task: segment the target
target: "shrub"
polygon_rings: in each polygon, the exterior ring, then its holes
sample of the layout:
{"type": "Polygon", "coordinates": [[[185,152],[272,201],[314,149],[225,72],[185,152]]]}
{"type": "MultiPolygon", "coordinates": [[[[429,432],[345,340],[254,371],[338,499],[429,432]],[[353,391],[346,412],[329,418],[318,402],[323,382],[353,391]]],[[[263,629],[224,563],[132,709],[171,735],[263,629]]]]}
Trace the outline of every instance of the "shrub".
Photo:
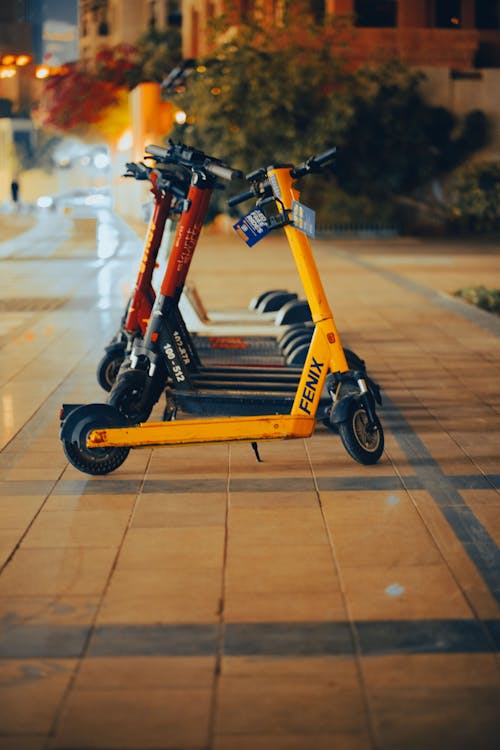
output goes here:
{"type": "Polygon", "coordinates": [[[481,162],[469,166],[460,172],[455,179],[450,189],[449,205],[450,213],[450,224],[453,229],[471,232],[500,232],[500,162],[481,162]]]}
{"type": "Polygon", "coordinates": [[[455,296],[461,298],[470,303],[475,305],[484,310],[500,315],[500,289],[493,289],[481,285],[475,286],[466,287],[455,292],[455,296]]]}

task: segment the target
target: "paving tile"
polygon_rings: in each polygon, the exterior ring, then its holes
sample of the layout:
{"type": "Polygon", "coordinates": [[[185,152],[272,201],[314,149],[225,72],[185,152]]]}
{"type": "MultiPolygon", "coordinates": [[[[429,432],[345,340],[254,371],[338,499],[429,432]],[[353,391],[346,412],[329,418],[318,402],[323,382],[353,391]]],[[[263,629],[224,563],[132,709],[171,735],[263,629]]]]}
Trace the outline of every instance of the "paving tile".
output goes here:
{"type": "Polygon", "coordinates": [[[83,510],[88,511],[124,511],[131,512],[137,499],[136,493],[130,494],[121,493],[119,490],[115,493],[98,494],[100,493],[90,494],[80,493],[76,491],[72,494],[58,494],[52,493],[44,504],[44,511],[79,511],[83,510]]]}
{"type": "Polygon", "coordinates": [[[214,681],[216,668],[216,656],[162,656],[156,655],[148,657],[142,656],[125,657],[127,656],[90,658],[83,660],[76,679],[75,689],[93,692],[97,688],[107,690],[165,690],[211,690],[214,681]]]}
{"type": "Polygon", "coordinates": [[[0,662],[0,672],[2,676],[0,687],[0,724],[2,735],[41,734],[48,735],[53,721],[75,669],[75,660],[10,660],[0,662]]]}
{"type": "Polygon", "coordinates": [[[134,513],[132,528],[148,528],[191,526],[224,526],[226,511],[226,496],[221,493],[175,493],[165,496],[164,494],[154,493],[141,496],[134,513]]]}
{"type": "Polygon", "coordinates": [[[446,565],[442,564],[423,565],[373,566],[350,567],[342,566],[341,572],[345,585],[345,592],[353,620],[370,620],[456,618],[470,618],[472,614],[470,607],[446,565]]]}
{"type": "MultiPolygon", "coordinates": [[[[271,509],[272,508],[289,508],[294,507],[313,508],[317,508],[318,504],[317,492],[311,490],[297,491],[292,490],[284,492],[285,491],[271,490],[273,491],[249,492],[239,491],[230,493],[230,506],[232,509],[239,508],[246,508],[250,509],[261,508],[271,509]]],[[[279,481],[275,484],[279,487],[279,481]]]]}
{"type": "Polygon", "coordinates": [[[149,689],[146,694],[140,687],[128,687],[116,690],[106,689],[74,690],[69,697],[52,743],[52,748],[119,748],[123,750],[139,750],[143,748],[165,750],[193,750],[207,748],[211,699],[211,691],[200,689],[149,689]]]}
{"type": "Polygon", "coordinates": [[[366,728],[365,710],[355,665],[352,660],[336,661],[327,677],[295,674],[292,680],[289,676],[273,676],[262,673],[262,665],[257,665],[261,674],[247,674],[243,677],[221,675],[216,717],[216,734],[284,734],[307,733],[312,726],[317,734],[345,733],[355,733],[366,728]]]}
{"type": "Polygon", "coordinates": [[[500,496],[498,492],[494,490],[462,490],[460,493],[468,506],[494,540],[499,547],[500,545],[500,496]]]}
{"type": "Polygon", "coordinates": [[[0,531],[7,530],[20,529],[24,530],[29,524],[34,516],[44,503],[43,499],[35,496],[9,495],[3,495],[0,499],[0,531]]]}
{"type": "Polygon", "coordinates": [[[498,745],[498,734],[500,723],[498,716],[498,703],[500,696],[500,690],[489,687],[457,688],[447,687],[428,689],[423,687],[376,690],[371,691],[371,704],[374,715],[375,727],[383,747],[388,749],[405,747],[416,750],[424,747],[436,749],[446,747],[462,750],[475,746],[481,750],[492,750],[498,745]]]}
{"type": "Polygon", "coordinates": [[[6,596],[17,597],[38,596],[42,597],[62,595],[96,595],[103,591],[108,579],[115,554],[115,549],[61,548],[52,549],[20,549],[3,572],[0,581],[0,598],[6,596]]]}
{"type": "Polygon", "coordinates": [[[216,621],[220,603],[221,589],[221,577],[219,571],[207,569],[174,569],[130,570],[116,570],[106,595],[99,617],[99,623],[140,623],[183,622],[187,623],[202,622],[210,623],[216,621]]]}
{"type": "Polygon", "coordinates": [[[496,688],[500,686],[500,669],[495,654],[468,653],[448,654],[407,654],[401,655],[390,655],[362,657],[361,664],[364,680],[368,690],[428,687],[429,690],[455,687],[472,688],[486,686],[496,688]]]}
{"type": "Polygon", "coordinates": [[[441,511],[429,493],[422,491],[412,491],[412,495],[425,522],[427,527],[435,540],[454,577],[462,588],[471,604],[482,618],[498,617],[498,604],[494,599],[478,569],[468,554],[466,549],[444,517],[441,511]]]}
{"type": "Polygon", "coordinates": [[[184,526],[172,528],[140,528],[132,527],[128,531],[117,562],[117,570],[131,570],[148,572],[154,569],[166,570],[187,569],[221,569],[223,563],[225,536],[225,528],[217,526],[184,526]]]}
{"type": "Polygon", "coordinates": [[[289,591],[294,593],[322,591],[326,594],[339,588],[337,575],[330,550],[326,545],[297,545],[242,547],[230,540],[227,554],[225,587],[227,593],[267,593],[289,591]]]}
{"type": "Polygon", "coordinates": [[[269,622],[313,622],[336,621],[346,619],[346,612],[343,598],[341,593],[337,591],[286,591],[263,592],[259,591],[247,592],[230,591],[226,594],[224,604],[224,617],[226,622],[246,622],[250,623],[269,622]]]}
{"type": "Polygon", "coordinates": [[[95,596],[63,596],[59,595],[48,597],[39,596],[25,597],[19,596],[0,598],[0,629],[11,630],[15,631],[17,627],[25,625],[30,626],[46,625],[48,624],[56,626],[90,625],[93,621],[99,604],[99,598],[95,596]]]}
{"type": "Polygon", "coordinates": [[[409,496],[404,492],[376,492],[367,490],[358,492],[322,492],[321,497],[327,522],[332,535],[335,552],[341,566],[376,566],[424,565],[441,562],[441,555],[409,496]]]}
{"type": "MultiPolygon", "coordinates": [[[[304,440],[299,439],[288,441],[263,441],[259,444],[259,453],[263,462],[257,463],[252,449],[249,444],[231,444],[230,449],[230,470],[231,480],[238,478],[246,478],[253,480],[257,478],[264,478],[270,475],[274,478],[280,478],[283,485],[287,484],[295,477],[310,477],[311,473],[306,458],[304,440]]],[[[283,486],[284,490],[289,488],[283,486]]]]}
{"type": "Polygon", "coordinates": [[[350,733],[320,734],[311,730],[311,732],[302,734],[257,734],[253,733],[243,734],[221,734],[214,738],[213,750],[307,750],[312,747],[316,750],[361,750],[372,750],[373,746],[368,733],[350,733]]]}
{"type": "Polygon", "coordinates": [[[13,735],[0,737],[0,750],[45,750],[46,746],[46,739],[44,735],[40,734],[33,736],[28,736],[23,734],[21,735],[13,735]]]}
{"type": "Polygon", "coordinates": [[[234,508],[230,510],[228,521],[229,542],[238,546],[247,545],[255,546],[268,544],[281,545],[327,544],[328,540],[321,515],[318,509],[300,508],[249,509],[243,508],[234,508]]]}
{"type": "Polygon", "coordinates": [[[49,548],[107,548],[117,548],[122,540],[131,514],[126,510],[69,510],[42,511],[35,520],[22,543],[22,549],[49,548]]]}
{"type": "Polygon", "coordinates": [[[22,530],[7,528],[9,529],[0,529],[0,566],[4,564],[14,552],[22,537],[22,530]]]}

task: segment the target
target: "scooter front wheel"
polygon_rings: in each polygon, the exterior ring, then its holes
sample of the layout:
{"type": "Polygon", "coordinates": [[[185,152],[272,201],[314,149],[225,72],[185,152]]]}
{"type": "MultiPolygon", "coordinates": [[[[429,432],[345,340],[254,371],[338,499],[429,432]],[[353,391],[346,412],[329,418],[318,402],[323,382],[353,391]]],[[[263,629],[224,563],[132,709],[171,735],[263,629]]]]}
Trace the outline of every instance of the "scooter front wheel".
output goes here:
{"type": "Polygon", "coordinates": [[[149,417],[157,399],[156,395],[151,387],[148,388],[148,376],[145,371],[138,369],[123,371],[116,381],[110,393],[108,400],[108,404],[112,406],[120,412],[127,420],[133,423],[138,423],[146,421],[149,417]]]}
{"type": "Polygon", "coordinates": [[[114,427],[123,426],[123,421],[115,412],[105,405],[100,404],[96,405],[90,404],[76,409],[71,413],[62,425],[61,434],[61,440],[64,452],[71,464],[80,471],[93,475],[105,475],[117,469],[126,459],[130,449],[126,447],[118,447],[110,446],[99,448],[89,448],[86,444],[88,436],[93,430],[114,427]]]}
{"type": "Polygon", "coordinates": [[[372,465],[378,462],[384,450],[384,436],[383,429],[378,416],[374,414],[374,420],[371,425],[365,408],[360,404],[355,402],[349,410],[346,419],[338,423],[338,429],[343,445],[350,456],[356,461],[365,465],[372,465]]]}

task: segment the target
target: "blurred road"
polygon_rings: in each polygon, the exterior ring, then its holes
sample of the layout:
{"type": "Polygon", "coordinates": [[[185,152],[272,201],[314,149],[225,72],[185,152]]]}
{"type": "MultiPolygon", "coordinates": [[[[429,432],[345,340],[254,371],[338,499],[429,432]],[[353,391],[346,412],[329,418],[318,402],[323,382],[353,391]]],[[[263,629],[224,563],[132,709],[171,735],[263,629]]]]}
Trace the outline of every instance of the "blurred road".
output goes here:
{"type": "MultiPolygon", "coordinates": [[[[104,749],[168,750],[398,750],[496,748],[499,734],[500,540],[500,320],[449,296],[458,288],[475,282],[500,287],[500,246],[495,242],[408,238],[320,240],[313,243],[320,272],[343,340],[367,361],[369,371],[383,386],[386,453],[374,468],[351,462],[337,437],[320,425],[311,440],[261,444],[259,465],[247,444],[145,449],[133,452],[119,470],[103,478],[85,476],[67,464],[58,436],[60,403],[104,401],[95,377],[96,364],[119,322],[139,261],[141,243],[132,227],[103,208],[84,218],[49,213],[32,218],[0,214],[0,750],[104,749]]],[[[250,250],[236,237],[206,230],[190,273],[208,310],[243,308],[256,293],[278,286],[301,292],[284,238],[274,235],[250,250]]]]}

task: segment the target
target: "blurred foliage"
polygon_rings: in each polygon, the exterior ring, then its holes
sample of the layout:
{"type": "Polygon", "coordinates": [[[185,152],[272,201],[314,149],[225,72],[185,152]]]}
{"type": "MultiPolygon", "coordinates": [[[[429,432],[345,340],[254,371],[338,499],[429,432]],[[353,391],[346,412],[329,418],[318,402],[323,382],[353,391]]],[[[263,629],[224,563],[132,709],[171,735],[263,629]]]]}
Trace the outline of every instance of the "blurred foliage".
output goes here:
{"type": "Polygon", "coordinates": [[[449,188],[449,194],[447,202],[450,213],[450,225],[452,229],[470,232],[500,232],[500,162],[477,162],[462,169],[455,176],[449,188]]]}
{"type": "Polygon", "coordinates": [[[484,310],[500,315],[500,289],[487,288],[487,287],[481,285],[479,286],[470,286],[456,291],[455,296],[475,305],[484,310]]]}
{"type": "Polygon", "coordinates": [[[301,185],[304,201],[319,211],[318,222],[373,221],[375,216],[391,223],[401,218],[402,212],[396,197],[411,194],[421,186],[454,168],[487,141],[487,122],[482,112],[472,112],[460,122],[446,109],[429,105],[420,90],[424,75],[395,61],[356,69],[349,57],[349,41],[356,31],[343,19],[328,17],[321,26],[315,25],[297,2],[290,5],[284,27],[263,28],[251,21],[232,27],[228,16],[216,19],[214,32],[226,31],[210,58],[200,61],[183,89],[177,93],[175,104],[187,112],[186,123],[175,128],[174,137],[189,142],[247,172],[261,166],[279,162],[297,162],[337,144],[339,154],[329,179],[304,181],[301,185]]]}
{"type": "Polygon", "coordinates": [[[100,137],[111,137],[123,129],[124,107],[127,92],[142,82],[160,80],[180,58],[180,36],[178,30],[158,30],[153,28],[138,39],[137,45],[122,44],[101,47],[91,65],[80,61],[67,64],[63,73],[46,79],[40,105],[34,117],[41,126],[63,134],[70,133],[87,137],[95,131],[100,137]]]}

